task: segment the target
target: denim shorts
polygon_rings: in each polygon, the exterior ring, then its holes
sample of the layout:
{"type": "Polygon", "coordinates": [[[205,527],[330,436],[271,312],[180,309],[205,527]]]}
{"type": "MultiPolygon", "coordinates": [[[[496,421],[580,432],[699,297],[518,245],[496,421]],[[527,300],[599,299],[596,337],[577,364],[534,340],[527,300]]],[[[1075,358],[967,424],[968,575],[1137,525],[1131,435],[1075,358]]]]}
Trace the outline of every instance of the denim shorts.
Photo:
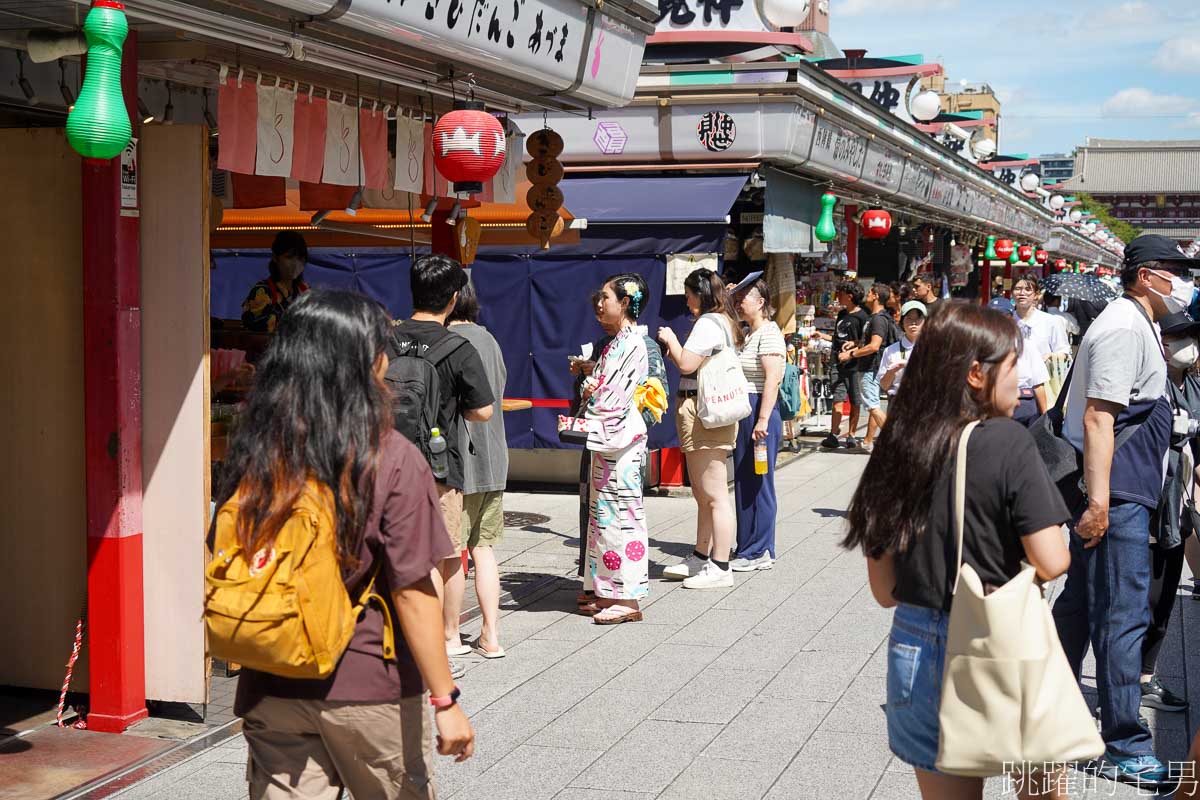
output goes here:
{"type": "Polygon", "coordinates": [[[896,607],[888,643],[886,716],[890,750],[898,759],[916,768],[935,773],[939,736],[939,714],[949,612],[905,604],[896,607]]]}
{"type": "Polygon", "coordinates": [[[874,371],[862,372],[860,386],[863,406],[869,410],[877,409],[881,407],[880,394],[880,388],[877,375],[874,371]]]}

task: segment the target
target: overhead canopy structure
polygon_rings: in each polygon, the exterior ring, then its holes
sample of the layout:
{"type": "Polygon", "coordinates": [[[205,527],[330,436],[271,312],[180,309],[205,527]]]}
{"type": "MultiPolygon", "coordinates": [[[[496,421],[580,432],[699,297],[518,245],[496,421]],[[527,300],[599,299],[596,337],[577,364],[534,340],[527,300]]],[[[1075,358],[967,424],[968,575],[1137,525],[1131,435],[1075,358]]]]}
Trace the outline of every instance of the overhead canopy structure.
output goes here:
{"type": "Polygon", "coordinates": [[[727,223],[730,209],[747,180],[745,176],[670,176],[666,177],[629,176],[606,178],[574,178],[560,184],[572,214],[588,219],[588,224],[727,223]]]}

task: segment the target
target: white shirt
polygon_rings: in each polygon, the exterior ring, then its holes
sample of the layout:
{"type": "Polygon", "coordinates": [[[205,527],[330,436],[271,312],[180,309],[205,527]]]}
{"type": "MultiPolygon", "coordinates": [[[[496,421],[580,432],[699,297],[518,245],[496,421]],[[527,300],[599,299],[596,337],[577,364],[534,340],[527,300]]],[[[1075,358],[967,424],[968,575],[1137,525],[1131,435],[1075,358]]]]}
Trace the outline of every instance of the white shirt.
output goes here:
{"type": "Polygon", "coordinates": [[[1034,307],[1027,318],[1022,319],[1014,309],[1013,315],[1019,324],[1023,323],[1031,329],[1038,346],[1044,357],[1055,354],[1070,354],[1070,345],[1066,333],[1061,324],[1051,315],[1034,307]]]}
{"type": "Polygon", "coordinates": [[[1050,307],[1044,312],[1052,317],[1054,321],[1064,329],[1064,333],[1069,336],[1079,334],[1079,325],[1072,315],[1058,307],[1050,307]]]}
{"type": "Polygon", "coordinates": [[[1018,388],[1022,390],[1031,389],[1049,382],[1049,374],[1045,364],[1045,356],[1031,327],[1020,320],[1016,320],[1023,339],[1023,346],[1017,362],[1018,380],[1018,388]]]}
{"type": "MultiPolygon", "coordinates": [[[[906,363],[915,344],[909,340],[906,335],[902,335],[900,340],[885,348],[882,354],[880,363],[877,373],[877,381],[881,382],[884,376],[892,366],[898,363],[906,363]]],[[[887,391],[889,397],[895,396],[899,388],[904,369],[902,367],[896,374],[891,385],[887,391]]]]}
{"type": "MultiPolygon", "coordinates": [[[[702,357],[709,357],[726,346],[731,346],[733,339],[732,334],[729,330],[729,324],[722,317],[710,316],[706,314],[697,319],[682,348],[702,357]]],[[[698,390],[698,381],[693,377],[681,377],[679,390],[698,390]]]]}

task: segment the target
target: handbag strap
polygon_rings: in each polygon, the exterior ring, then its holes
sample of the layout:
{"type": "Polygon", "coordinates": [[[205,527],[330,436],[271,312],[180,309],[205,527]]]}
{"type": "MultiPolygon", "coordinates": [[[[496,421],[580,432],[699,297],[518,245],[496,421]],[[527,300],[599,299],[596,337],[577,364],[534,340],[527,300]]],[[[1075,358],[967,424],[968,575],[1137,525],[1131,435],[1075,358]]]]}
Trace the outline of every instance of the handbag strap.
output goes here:
{"type": "Polygon", "coordinates": [[[968,444],[970,435],[979,422],[973,421],[967,424],[960,435],[955,462],[955,481],[953,490],[954,496],[955,531],[957,546],[957,553],[954,582],[952,594],[956,592],[963,561],[965,514],[966,473],[968,444]]]}

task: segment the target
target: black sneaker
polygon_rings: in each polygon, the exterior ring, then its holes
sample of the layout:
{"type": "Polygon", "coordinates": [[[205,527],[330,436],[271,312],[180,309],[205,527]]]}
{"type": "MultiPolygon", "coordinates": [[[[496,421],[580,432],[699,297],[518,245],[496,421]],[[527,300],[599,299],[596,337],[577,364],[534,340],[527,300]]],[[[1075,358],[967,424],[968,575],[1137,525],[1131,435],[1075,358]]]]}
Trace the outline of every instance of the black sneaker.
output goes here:
{"type": "Polygon", "coordinates": [[[841,445],[838,439],[834,434],[830,433],[821,442],[820,447],[824,449],[836,449],[841,445]]]}
{"type": "Polygon", "coordinates": [[[859,447],[859,441],[855,437],[851,436],[847,436],[844,441],[844,447],[847,449],[855,449],[859,447]]]}
{"type": "Polygon", "coordinates": [[[1169,712],[1178,712],[1188,709],[1188,701],[1176,695],[1164,686],[1157,676],[1148,681],[1141,684],[1141,706],[1169,712]]]}

